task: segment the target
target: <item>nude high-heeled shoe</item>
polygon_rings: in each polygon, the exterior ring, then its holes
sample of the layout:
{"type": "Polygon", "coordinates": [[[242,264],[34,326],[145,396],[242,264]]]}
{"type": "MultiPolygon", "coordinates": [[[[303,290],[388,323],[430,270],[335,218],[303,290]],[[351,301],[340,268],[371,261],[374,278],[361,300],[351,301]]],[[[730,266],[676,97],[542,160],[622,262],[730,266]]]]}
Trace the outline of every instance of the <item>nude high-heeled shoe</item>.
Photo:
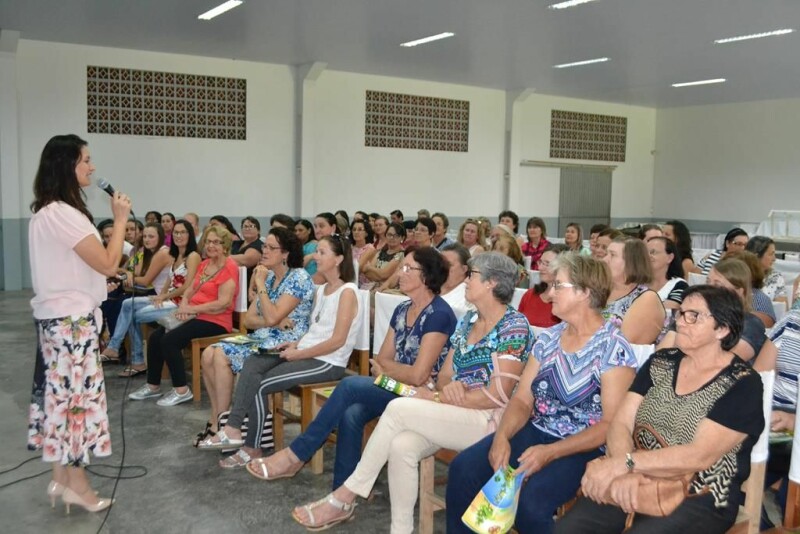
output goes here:
{"type": "Polygon", "coordinates": [[[47,494],[50,499],[51,503],[51,508],[55,508],[56,498],[62,496],[65,486],[51,479],[47,489],[47,494]]]}
{"type": "Polygon", "coordinates": [[[69,488],[64,488],[62,496],[62,500],[66,506],[66,511],[68,515],[70,512],[70,505],[73,504],[80,506],[89,512],[99,512],[104,510],[111,506],[115,501],[111,499],[98,499],[97,503],[93,504],[89,504],[77,493],[69,488]]]}

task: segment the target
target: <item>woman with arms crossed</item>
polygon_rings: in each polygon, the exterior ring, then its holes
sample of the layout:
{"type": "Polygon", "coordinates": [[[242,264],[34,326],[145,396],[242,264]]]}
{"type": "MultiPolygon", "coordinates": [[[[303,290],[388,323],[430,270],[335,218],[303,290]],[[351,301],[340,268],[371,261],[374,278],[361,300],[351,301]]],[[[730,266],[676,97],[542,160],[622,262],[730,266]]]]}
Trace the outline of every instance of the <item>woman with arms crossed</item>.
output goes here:
{"type": "Polygon", "coordinates": [[[88,465],[90,452],[98,457],[111,455],[104,379],[99,357],[98,336],[102,323],[98,307],[106,297],[106,278],[115,276],[121,256],[126,223],[130,210],[130,201],[126,195],[115,192],[111,201],[114,224],[108,247],[104,248],[85,203],[81,188],[89,186],[94,167],[85,141],[74,135],[58,135],[49,140],[43,151],[34,184],[33,214],[29,228],[30,260],[34,297],[31,302],[38,335],[38,348],[29,429],[28,448],[43,450],[42,460],[53,464],[53,474],[47,492],[52,504],[59,495],[66,505],[76,504],[92,512],[104,510],[113,503],[110,499],[98,498],[90,486],[84,467],[88,465]]]}

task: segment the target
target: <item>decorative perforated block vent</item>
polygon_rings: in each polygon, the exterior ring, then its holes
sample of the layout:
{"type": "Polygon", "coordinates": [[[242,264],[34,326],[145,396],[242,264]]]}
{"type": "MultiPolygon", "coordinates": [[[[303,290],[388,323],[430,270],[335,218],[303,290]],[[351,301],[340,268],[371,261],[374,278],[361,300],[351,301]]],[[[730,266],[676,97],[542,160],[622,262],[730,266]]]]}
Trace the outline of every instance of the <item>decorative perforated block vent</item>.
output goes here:
{"type": "Polygon", "coordinates": [[[467,152],[469,143],[469,117],[470,105],[468,101],[419,96],[368,90],[366,94],[365,146],[461,152],[467,152]]]}
{"type": "Polygon", "coordinates": [[[89,133],[242,140],[246,140],[246,117],[247,83],[244,79],[93,66],[87,66],[87,125],[89,133]]]}
{"type": "Polygon", "coordinates": [[[627,118],[614,116],[556,110],[551,111],[551,127],[550,158],[556,158],[624,162],[626,155],[627,118]]]}

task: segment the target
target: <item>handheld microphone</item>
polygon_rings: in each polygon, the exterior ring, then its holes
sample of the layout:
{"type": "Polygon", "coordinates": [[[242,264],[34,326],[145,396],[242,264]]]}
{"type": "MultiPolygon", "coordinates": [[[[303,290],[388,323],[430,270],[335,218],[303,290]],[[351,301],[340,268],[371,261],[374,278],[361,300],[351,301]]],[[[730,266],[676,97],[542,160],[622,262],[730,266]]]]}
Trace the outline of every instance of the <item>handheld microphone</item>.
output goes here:
{"type": "MultiPolygon", "coordinates": [[[[113,197],[115,190],[113,186],[109,182],[104,179],[98,179],[97,183],[97,187],[106,192],[109,196],[113,197]]],[[[135,215],[131,208],[130,215],[135,218],[135,215]]]]}
{"type": "Polygon", "coordinates": [[[108,195],[113,197],[115,190],[111,184],[104,179],[99,179],[97,182],[97,187],[106,192],[108,195]]]}

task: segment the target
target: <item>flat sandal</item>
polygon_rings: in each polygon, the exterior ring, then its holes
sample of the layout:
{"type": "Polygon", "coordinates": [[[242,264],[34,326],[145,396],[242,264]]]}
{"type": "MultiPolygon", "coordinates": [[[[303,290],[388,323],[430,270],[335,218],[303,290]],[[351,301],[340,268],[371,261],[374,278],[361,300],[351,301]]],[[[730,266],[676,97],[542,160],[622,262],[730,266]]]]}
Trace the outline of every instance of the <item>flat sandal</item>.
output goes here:
{"type": "Polygon", "coordinates": [[[315,502],[302,506],[308,515],[309,523],[304,523],[297,515],[295,511],[292,512],[292,517],[300,524],[310,531],[322,531],[351,520],[354,518],[354,513],[357,502],[345,503],[334,497],[332,493],[327,496],[315,502]],[[330,520],[324,523],[316,524],[312,509],[327,503],[341,511],[345,512],[345,515],[330,520]]]}

